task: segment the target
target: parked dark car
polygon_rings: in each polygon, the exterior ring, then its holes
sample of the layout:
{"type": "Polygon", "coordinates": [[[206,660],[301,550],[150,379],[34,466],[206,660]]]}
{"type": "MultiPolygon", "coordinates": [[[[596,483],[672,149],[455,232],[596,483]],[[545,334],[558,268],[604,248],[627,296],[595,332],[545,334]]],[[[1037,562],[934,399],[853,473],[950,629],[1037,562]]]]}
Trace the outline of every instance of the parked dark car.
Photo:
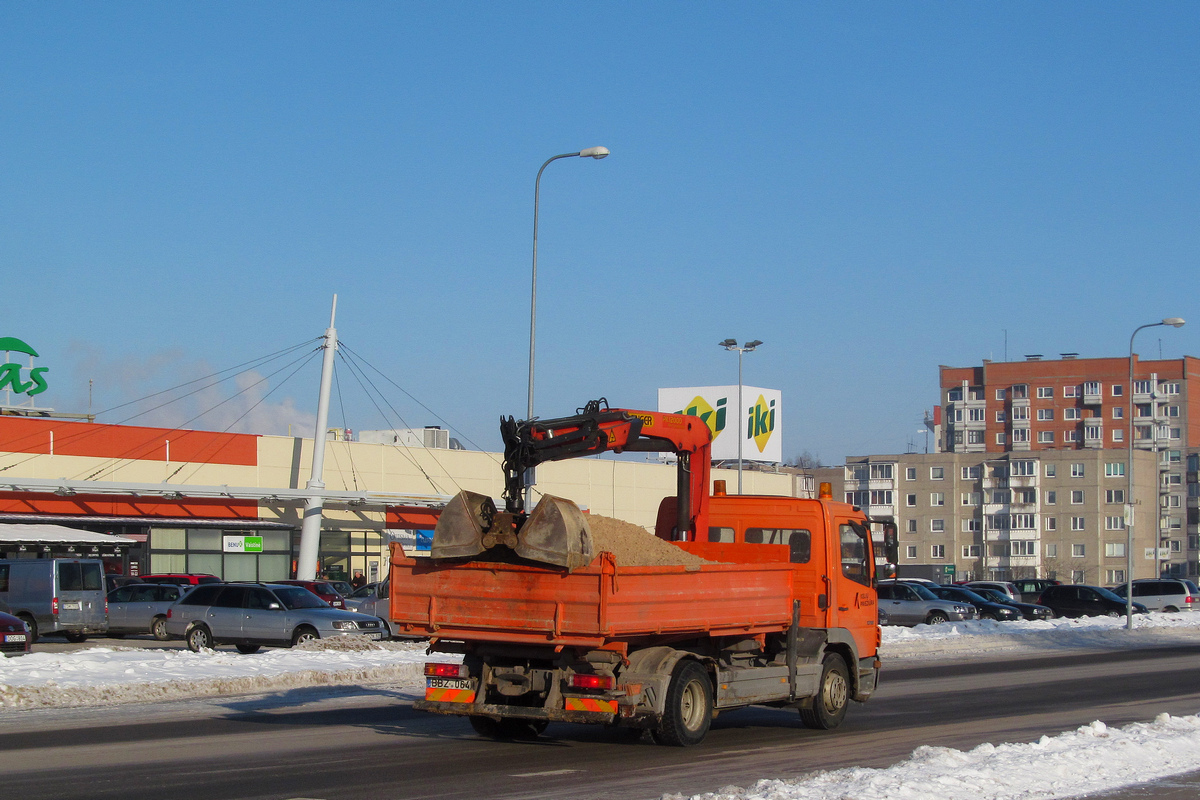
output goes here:
{"type": "Polygon", "coordinates": [[[0,653],[7,657],[21,655],[30,652],[32,639],[24,621],[17,617],[0,611],[0,653]]]}
{"type": "MultiPolygon", "coordinates": [[[[1044,589],[1038,603],[1051,608],[1057,616],[1073,618],[1085,616],[1122,616],[1126,610],[1126,600],[1103,587],[1076,584],[1051,586],[1044,589]]],[[[1134,613],[1148,613],[1147,608],[1140,603],[1134,602],[1133,607],[1134,613]]]]}
{"type": "Polygon", "coordinates": [[[1053,579],[1015,579],[1009,582],[1014,585],[1020,593],[1020,597],[1015,599],[1028,603],[1036,603],[1042,592],[1050,586],[1061,585],[1061,581],[1053,579]]]}
{"type": "Polygon", "coordinates": [[[282,585],[290,585],[303,587],[327,602],[331,607],[342,609],[346,608],[343,595],[337,591],[330,581],[324,580],[282,580],[273,582],[282,585]]]}
{"type": "Polygon", "coordinates": [[[1010,606],[1018,610],[1023,618],[1030,621],[1046,620],[1055,617],[1053,610],[1045,606],[1012,600],[1006,595],[992,589],[976,588],[972,590],[990,600],[1010,606]]]}
{"type": "Polygon", "coordinates": [[[150,583],[184,585],[194,585],[219,584],[223,582],[219,577],[210,574],[192,573],[164,573],[162,574],[152,574],[139,576],[138,581],[142,583],[150,583]]]}
{"type": "Polygon", "coordinates": [[[262,645],[287,647],[324,638],[347,637],[375,640],[386,638],[383,623],[379,618],[333,608],[304,587],[290,585],[229,583],[196,587],[168,610],[167,629],[172,638],[183,638],[193,652],[212,648],[217,644],[234,644],[240,653],[255,653],[262,645]]]}
{"type": "Polygon", "coordinates": [[[161,642],[170,639],[166,627],[167,610],[193,587],[187,585],[134,583],[120,587],[108,593],[108,635],[117,639],[127,634],[151,634],[161,642]]]}
{"type": "Polygon", "coordinates": [[[1006,621],[1018,619],[1020,614],[1014,607],[993,601],[970,589],[954,586],[935,586],[926,588],[939,598],[945,600],[970,604],[975,608],[979,618],[1000,621],[1006,621]]]}

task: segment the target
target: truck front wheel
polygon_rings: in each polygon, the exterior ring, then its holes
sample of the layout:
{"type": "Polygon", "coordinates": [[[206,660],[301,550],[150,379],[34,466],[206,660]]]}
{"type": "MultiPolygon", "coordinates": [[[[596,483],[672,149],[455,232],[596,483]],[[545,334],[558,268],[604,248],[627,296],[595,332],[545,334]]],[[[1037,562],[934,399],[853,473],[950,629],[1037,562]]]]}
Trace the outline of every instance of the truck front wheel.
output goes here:
{"type": "Polygon", "coordinates": [[[849,700],[849,688],[848,671],[844,660],[840,654],[830,653],[824,659],[818,695],[813,700],[812,709],[800,709],[801,720],[805,726],[813,729],[826,730],[837,728],[845,717],[849,700]]]}
{"type": "Polygon", "coordinates": [[[697,661],[685,660],[678,663],[673,672],[665,700],[665,707],[662,724],[651,733],[658,744],[674,746],[690,746],[698,744],[704,739],[711,725],[713,706],[712,685],[707,672],[697,661]]]}

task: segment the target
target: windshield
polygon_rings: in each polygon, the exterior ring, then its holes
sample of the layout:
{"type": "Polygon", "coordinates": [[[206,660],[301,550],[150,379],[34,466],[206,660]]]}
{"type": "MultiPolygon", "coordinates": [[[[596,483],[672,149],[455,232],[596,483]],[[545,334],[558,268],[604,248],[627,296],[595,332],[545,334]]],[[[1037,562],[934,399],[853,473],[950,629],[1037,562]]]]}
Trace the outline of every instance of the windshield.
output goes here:
{"type": "Polygon", "coordinates": [[[331,607],[326,602],[305,588],[299,587],[282,587],[274,590],[281,603],[289,610],[312,608],[327,608],[331,607]]]}
{"type": "Polygon", "coordinates": [[[1095,591],[1103,598],[1124,603],[1126,598],[1119,596],[1109,589],[1101,587],[1095,587],[1095,591]]]}
{"type": "Polygon", "coordinates": [[[376,586],[373,582],[372,584],[368,584],[353,591],[349,596],[353,598],[363,598],[372,596],[376,586]]]}
{"type": "Polygon", "coordinates": [[[1190,580],[1183,580],[1188,589],[1190,594],[1200,594],[1200,590],[1195,583],[1190,580]]]}
{"type": "Polygon", "coordinates": [[[926,600],[937,600],[939,599],[931,590],[920,584],[909,584],[909,587],[914,590],[921,599],[926,600]]]}
{"type": "Polygon", "coordinates": [[[1012,603],[1011,599],[995,590],[984,588],[975,588],[972,593],[980,595],[987,600],[1006,604],[1012,603]]]}
{"type": "Polygon", "coordinates": [[[984,597],[976,590],[958,588],[954,589],[950,589],[943,591],[948,598],[971,603],[984,602],[989,602],[989,598],[984,597]]]}

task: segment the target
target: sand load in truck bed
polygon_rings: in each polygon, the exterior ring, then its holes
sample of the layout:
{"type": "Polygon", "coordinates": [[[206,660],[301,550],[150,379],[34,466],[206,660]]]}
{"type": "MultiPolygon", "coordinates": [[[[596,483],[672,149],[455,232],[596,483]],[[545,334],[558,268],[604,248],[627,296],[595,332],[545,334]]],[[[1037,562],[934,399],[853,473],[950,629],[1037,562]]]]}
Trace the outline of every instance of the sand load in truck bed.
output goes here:
{"type": "Polygon", "coordinates": [[[693,566],[714,563],[690,553],[658,537],[640,526],[620,519],[589,513],[586,518],[590,530],[594,552],[598,554],[603,551],[613,553],[619,567],[676,565],[693,566]]]}

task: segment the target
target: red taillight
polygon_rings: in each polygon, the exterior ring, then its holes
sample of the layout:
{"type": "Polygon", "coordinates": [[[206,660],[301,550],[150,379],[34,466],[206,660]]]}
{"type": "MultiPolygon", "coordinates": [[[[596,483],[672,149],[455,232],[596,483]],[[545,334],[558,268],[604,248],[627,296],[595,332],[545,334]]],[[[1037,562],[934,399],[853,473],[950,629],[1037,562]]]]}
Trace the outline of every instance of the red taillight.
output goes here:
{"type": "Polygon", "coordinates": [[[1196,598],[1190,595],[1185,598],[1185,603],[1192,603],[1196,602],[1196,598]]]}
{"type": "Polygon", "coordinates": [[[54,616],[59,614],[59,598],[53,596],[51,607],[51,612],[54,616]]]}
{"type": "Polygon", "coordinates": [[[169,608],[168,609],[166,615],[168,619],[172,618],[173,614],[172,613],[173,609],[169,608]]]}
{"type": "Polygon", "coordinates": [[[580,689],[609,690],[613,688],[614,684],[614,679],[610,676],[583,674],[574,674],[571,678],[570,684],[572,688],[580,689]]]}
{"type": "Polygon", "coordinates": [[[430,677],[463,678],[468,677],[467,667],[462,664],[426,663],[424,671],[425,676],[430,677]]]}

